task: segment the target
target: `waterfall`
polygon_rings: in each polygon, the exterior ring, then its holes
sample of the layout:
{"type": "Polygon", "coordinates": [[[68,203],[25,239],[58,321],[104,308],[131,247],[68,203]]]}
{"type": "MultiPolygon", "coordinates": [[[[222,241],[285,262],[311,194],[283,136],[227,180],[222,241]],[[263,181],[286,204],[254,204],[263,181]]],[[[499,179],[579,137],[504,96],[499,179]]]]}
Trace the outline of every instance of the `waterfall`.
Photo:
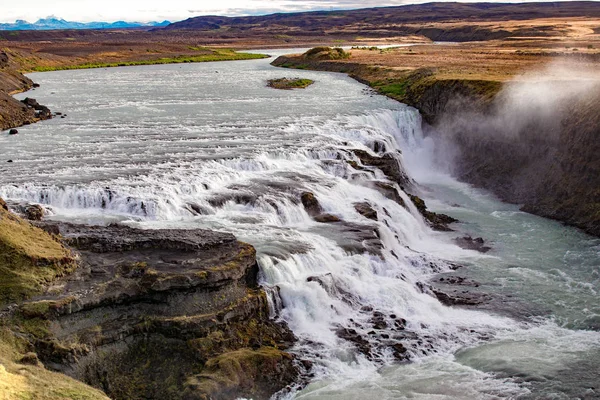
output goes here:
{"type": "Polygon", "coordinates": [[[404,191],[376,168],[359,165],[353,149],[367,151],[374,156],[385,153],[402,154],[398,162],[416,165],[415,158],[422,165],[428,161],[418,153],[424,142],[417,110],[406,107],[395,110],[377,110],[361,115],[341,115],[331,119],[307,117],[287,124],[277,133],[293,140],[297,147],[284,143],[240,157],[175,163],[170,161],[156,165],[150,173],[118,177],[84,184],[64,185],[21,184],[0,186],[0,197],[46,204],[59,215],[85,215],[93,221],[112,215],[142,226],[199,226],[228,231],[257,247],[262,283],[268,290],[272,312],[290,326],[299,339],[294,351],[303,358],[313,361],[317,377],[350,381],[399,360],[418,360],[437,354],[450,354],[462,346],[474,344],[500,330],[513,327],[511,320],[479,312],[446,307],[433,296],[427,285],[428,279],[435,274],[450,271],[452,259],[463,251],[436,234],[429,228],[404,191]],[[322,223],[314,221],[299,200],[303,192],[313,193],[324,212],[335,216],[340,222],[322,223]],[[373,186],[373,182],[384,182],[396,189],[405,206],[387,197],[373,186]],[[367,203],[377,214],[376,220],[367,218],[355,210],[355,203],[367,203]]]}

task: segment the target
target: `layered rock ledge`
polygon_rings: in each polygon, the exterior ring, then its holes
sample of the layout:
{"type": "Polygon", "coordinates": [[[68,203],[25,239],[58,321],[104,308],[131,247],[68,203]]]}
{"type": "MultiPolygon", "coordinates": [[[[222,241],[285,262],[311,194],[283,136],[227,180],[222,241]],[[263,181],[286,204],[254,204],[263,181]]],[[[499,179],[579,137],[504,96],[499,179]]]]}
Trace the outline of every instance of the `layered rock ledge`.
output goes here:
{"type": "MultiPolygon", "coordinates": [[[[0,344],[20,342],[13,347],[14,359],[0,359],[0,364],[27,362],[40,374],[47,370],[57,371],[97,388],[113,399],[229,399],[238,397],[267,398],[299,379],[296,359],[285,351],[296,339],[286,326],[269,319],[269,308],[266,293],[258,286],[255,250],[251,245],[237,241],[233,235],[203,230],[142,230],[121,226],[98,227],[46,222],[37,223],[46,233],[3,209],[0,222],[16,221],[64,256],[60,261],[69,267],[45,278],[35,290],[5,296],[0,321],[4,334],[0,344]]],[[[10,274],[11,264],[3,259],[3,274],[10,274]]],[[[32,272],[44,267],[30,258],[32,272]]]]}

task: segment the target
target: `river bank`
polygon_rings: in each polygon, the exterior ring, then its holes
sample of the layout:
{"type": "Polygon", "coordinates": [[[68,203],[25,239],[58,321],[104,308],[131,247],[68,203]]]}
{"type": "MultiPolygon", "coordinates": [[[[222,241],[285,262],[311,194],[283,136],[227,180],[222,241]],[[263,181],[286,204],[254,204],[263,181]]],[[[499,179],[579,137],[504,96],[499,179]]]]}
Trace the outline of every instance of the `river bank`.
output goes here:
{"type": "Polygon", "coordinates": [[[555,55],[545,52],[537,53],[505,54],[491,44],[483,57],[481,45],[447,46],[436,48],[419,46],[388,50],[356,49],[350,52],[354,55],[346,60],[331,59],[327,50],[315,55],[281,56],[272,65],[290,68],[343,72],[381,93],[418,109],[427,125],[426,131],[438,144],[440,164],[446,164],[454,175],[465,181],[490,190],[505,201],[522,205],[524,210],[574,225],[596,236],[600,235],[600,204],[597,193],[600,165],[593,154],[599,150],[600,123],[598,109],[598,75],[589,73],[599,62],[598,55],[565,53],[555,55]],[[557,66],[532,68],[539,62],[557,66]],[[546,83],[535,83],[542,75],[546,83]],[[475,60],[482,57],[481,64],[475,60]]]}
{"type": "Polygon", "coordinates": [[[44,72],[51,71],[150,65],[243,60],[260,59],[268,56],[261,54],[237,52],[230,49],[212,49],[205,47],[188,46],[183,52],[176,55],[170,52],[138,51],[115,52],[109,55],[95,53],[90,59],[79,55],[64,55],[59,57],[46,53],[33,53],[29,51],[17,50],[7,48],[0,52],[0,131],[7,130],[48,119],[54,116],[48,108],[33,101],[28,103],[15,100],[12,95],[34,89],[37,84],[23,74],[27,72],[44,72]]]}

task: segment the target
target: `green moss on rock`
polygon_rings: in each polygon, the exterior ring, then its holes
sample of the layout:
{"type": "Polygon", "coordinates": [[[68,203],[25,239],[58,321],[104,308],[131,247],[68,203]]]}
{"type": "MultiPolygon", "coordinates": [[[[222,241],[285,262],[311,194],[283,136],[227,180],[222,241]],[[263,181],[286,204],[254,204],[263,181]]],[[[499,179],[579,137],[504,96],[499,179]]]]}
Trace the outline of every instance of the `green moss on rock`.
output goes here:
{"type": "Polygon", "coordinates": [[[345,51],[341,48],[337,47],[332,48],[330,47],[316,47],[309,50],[303,54],[303,58],[311,60],[341,60],[350,58],[351,53],[345,51]]]}
{"type": "Polygon", "coordinates": [[[65,274],[73,271],[77,267],[73,254],[56,239],[49,234],[14,215],[0,206],[0,277],[0,305],[26,299],[40,292],[44,285],[65,274]]]}
{"type": "Polygon", "coordinates": [[[268,80],[267,85],[272,88],[286,90],[299,89],[303,89],[315,83],[312,79],[294,78],[278,78],[274,79],[268,80]]]}

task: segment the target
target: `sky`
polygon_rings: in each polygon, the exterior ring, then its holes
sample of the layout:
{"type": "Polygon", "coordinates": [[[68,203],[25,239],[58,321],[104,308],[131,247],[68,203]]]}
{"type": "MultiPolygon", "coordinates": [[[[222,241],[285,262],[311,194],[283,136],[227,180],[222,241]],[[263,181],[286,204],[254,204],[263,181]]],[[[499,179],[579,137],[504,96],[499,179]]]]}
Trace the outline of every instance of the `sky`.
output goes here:
{"type": "MultiPolygon", "coordinates": [[[[72,21],[84,22],[99,21],[113,22],[118,20],[135,21],[143,22],[168,20],[173,22],[201,15],[256,15],[280,12],[344,9],[401,5],[432,1],[432,0],[252,0],[89,0],[28,0],[24,1],[0,0],[0,22],[13,22],[19,18],[33,23],[40,18],[53,16],[72,21]]],[[[495,0],[500,2],[504,0],[495,0]]]]}

